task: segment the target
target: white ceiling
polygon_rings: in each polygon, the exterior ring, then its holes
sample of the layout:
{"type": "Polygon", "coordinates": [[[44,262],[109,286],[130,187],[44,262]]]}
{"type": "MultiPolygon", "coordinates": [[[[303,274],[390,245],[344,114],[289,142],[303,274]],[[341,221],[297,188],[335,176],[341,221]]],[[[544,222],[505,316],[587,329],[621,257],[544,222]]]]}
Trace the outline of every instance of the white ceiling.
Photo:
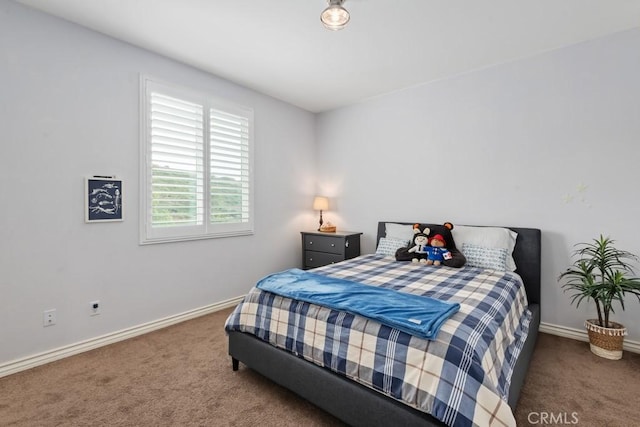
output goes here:
{"type": "Polygon", "coordinates": [[[640,0],[345,0],[344,7],[351,13],[351,21],[343,31],[334,32],[324,29],[319,20],[320,13],[326,6],[326,0],[17,0],[22,3],[130,43],[175,59],[242,85],[314,112],[330,110],[381,94],[523,57],[640,26],[640,0]]]}

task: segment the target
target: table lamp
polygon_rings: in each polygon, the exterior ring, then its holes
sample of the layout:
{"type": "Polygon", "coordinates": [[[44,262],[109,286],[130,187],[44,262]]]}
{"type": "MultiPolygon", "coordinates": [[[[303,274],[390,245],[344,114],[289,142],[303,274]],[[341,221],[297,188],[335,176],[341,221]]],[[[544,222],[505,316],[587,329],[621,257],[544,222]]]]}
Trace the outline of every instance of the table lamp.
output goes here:
{"type": "Polygon", "coordinates": [[[315,210],[319,210],[320,212],[319,225],[318,231],[321,231],[321,228],[323,224],[322,211],[328,209],[328,199],[325,197],[317,196],[314,198],[313,205],[313,209],[315,210]]]}

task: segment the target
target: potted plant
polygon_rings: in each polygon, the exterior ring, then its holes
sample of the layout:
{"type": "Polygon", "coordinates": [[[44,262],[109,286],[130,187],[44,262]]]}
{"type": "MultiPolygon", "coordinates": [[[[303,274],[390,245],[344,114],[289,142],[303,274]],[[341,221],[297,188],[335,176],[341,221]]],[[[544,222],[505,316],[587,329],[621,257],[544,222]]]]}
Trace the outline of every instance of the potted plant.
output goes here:
{"type": "Polygon", "coordinates": [[[590,243],[579,243],[573,255],[576,259],[573,265],[560,275],[559,281],[565,281],[562,285],[565,292],[569,291],[573,293],[571,300],[578,308],[581,301],[591,299],[595,302],[598,318],[590,319],[585,322],[589,337],[591,351],[596,355],[606,358],[616,360],[622,357],[623,342],[626,329],[623,325],[610,320],[610,313],[614,312],[612,305],[615,301],[619,302],[624,311],[624,299],[626,294],[635,295],[640,302],[640,279],[628,276],[635,274],[630,263],[638,260],[637,256],[629,252],[617,249],[614,245],[615,241],[607,237],[601,236],[590,243]]]}

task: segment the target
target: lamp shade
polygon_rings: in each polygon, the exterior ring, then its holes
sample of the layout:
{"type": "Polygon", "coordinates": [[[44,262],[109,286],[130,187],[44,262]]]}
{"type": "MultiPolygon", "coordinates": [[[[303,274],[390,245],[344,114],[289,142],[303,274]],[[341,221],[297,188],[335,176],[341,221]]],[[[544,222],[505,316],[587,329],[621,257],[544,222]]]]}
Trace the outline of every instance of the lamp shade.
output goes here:
{"type": "Polygon", "coordinates": [[[329,205],[328,198],[319,196],[314,197],[313,205],[313,209],[316,210],[327,210],[329,205]]]}

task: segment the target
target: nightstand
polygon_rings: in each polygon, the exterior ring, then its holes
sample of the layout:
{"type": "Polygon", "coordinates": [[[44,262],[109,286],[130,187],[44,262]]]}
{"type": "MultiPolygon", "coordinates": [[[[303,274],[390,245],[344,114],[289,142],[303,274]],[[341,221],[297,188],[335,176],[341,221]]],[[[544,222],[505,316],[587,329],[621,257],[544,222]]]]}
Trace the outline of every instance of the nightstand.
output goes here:
{"type": "Polygon", "coordinates": [[[328,233],[308,231],[310,232],[301,232],[302,240],[303,269],[308,269],[322,266],[353,258],[360,255],[360,232],[344,232],[340,231],[328,233]]]}

